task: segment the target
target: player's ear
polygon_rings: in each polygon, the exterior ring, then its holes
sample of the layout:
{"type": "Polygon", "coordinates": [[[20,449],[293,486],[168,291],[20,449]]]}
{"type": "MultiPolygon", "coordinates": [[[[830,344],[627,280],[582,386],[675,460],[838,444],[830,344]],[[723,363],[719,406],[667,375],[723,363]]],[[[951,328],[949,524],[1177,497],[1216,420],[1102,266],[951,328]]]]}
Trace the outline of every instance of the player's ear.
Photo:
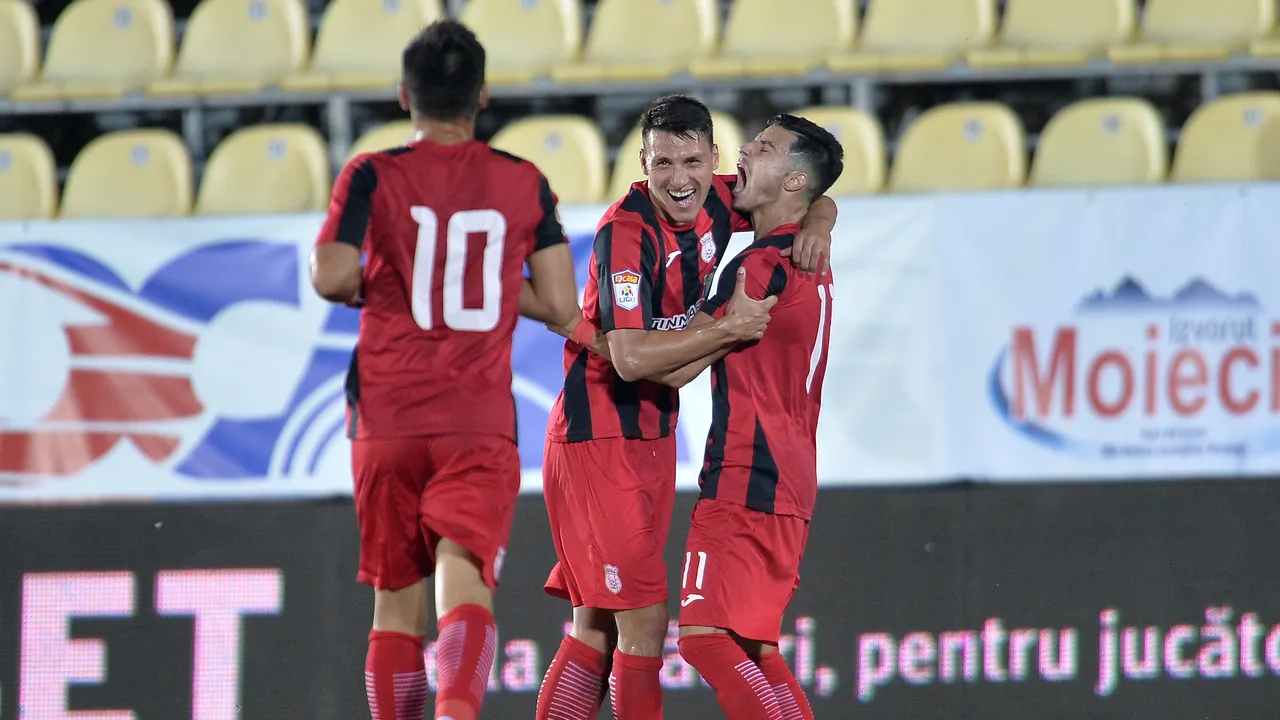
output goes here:
{"type": "Polygon", "coordinates": [[[482,110],[488,107],[490,100],[490,96],[487,82],[482,85],[479,96],[477,106],[477,110],[482,110]]]}
{"type": "Polygon", "coordinates": [[[397,96],[399,104],[402,110],[407,111],[411,110],[405,86],[402,81],[397,87],[397,96]]]}
{"type": "Polygon", "coordinates": [[[642,172],[646,177],[650,174],[648,170],[646,150],[642,143],[638,156],[642,171],[642,172]]]}
{"type": "Polygon", "coordinates": [[[783,182],[783,188],[789,192],[803,192],[807,185],[807,175],[802,171],[797,170],[788,173],[783,182]]]}
{"type": "Polygon", "coordinates": [[[711,162],[713,171],[719,170],[719,161],[720,157],[717,144],[712,143],[711,152],[711,162]]]}

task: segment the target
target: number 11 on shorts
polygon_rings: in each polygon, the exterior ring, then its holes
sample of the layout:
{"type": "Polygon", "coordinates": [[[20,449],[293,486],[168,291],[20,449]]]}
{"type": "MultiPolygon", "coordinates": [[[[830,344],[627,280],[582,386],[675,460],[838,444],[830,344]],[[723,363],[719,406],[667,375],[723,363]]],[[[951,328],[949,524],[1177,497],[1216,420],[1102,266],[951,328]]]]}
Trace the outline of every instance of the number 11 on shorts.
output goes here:
{"type": "MultiPolygon", "coordinates": [[[[701,591],[704,580],[707,561],[707,553],[699,551],[697,555],[697,564],[694,581],[694,590],[701,591]]],[[[694,553],[687,551],[682,577],[681,590],[689,590],[689,572],[694,553]]],[[[682,599],[681,606],[686,607],[695,601],[706,599],[699,593],[689,593],[682,599]]]]}

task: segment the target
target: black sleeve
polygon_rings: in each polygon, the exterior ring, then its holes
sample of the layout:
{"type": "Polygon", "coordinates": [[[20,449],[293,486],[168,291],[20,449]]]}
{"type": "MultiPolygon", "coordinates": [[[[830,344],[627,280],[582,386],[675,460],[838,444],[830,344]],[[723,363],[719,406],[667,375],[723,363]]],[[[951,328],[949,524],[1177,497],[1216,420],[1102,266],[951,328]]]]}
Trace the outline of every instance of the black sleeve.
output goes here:
{"type": "Polygon", "coordinates": [[[539,188],[540,220],[535,229],[535,237],[534,252],[568,242],[558,214],[557,199],[550,187],[546,177],[539,174],[539,188]]]}

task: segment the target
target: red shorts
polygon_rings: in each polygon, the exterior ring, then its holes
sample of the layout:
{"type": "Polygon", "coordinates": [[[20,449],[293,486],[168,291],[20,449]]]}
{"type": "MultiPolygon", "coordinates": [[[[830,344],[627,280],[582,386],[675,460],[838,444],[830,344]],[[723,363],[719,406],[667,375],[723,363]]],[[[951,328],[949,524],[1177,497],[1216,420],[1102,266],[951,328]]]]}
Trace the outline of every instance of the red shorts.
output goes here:
{"type": "Polygon", "coordinates": [[[682,598],[679,622],[680,626],[703,626],[729,630],[746,639],[777,644],[783,615],[799,582],[799,569],[809,531],[809,522],[801,517],[765,513],[723,501],[699,499],[693,512],[681,581],[682,598]]]}
{"type": "Polygon", "coordinates": [[[442,537],[456,543],[480,558],[483,577],[491,589],[495,589],[513,520],[521,475],[517,447],[511,440],[494,435],[452,434],[416,437],[354,440],[352,446],[356,512],[361,534],[358,580],[381,590],[403,589],[434,573],[435,546],[442,537]]]}
{"type": "Polygon", "coordinates": [[[676,441],[675,436],[652,440],[613,438],[567,443],[548,440],[545,446],[543,472],[544,494],[558,561],[545,585],[546,593],[571,601],[573,605],[612,610],[637,609],[666,602],[668,595],[666,566],[663,556],[670,527],[675,491],[676,441]]]}

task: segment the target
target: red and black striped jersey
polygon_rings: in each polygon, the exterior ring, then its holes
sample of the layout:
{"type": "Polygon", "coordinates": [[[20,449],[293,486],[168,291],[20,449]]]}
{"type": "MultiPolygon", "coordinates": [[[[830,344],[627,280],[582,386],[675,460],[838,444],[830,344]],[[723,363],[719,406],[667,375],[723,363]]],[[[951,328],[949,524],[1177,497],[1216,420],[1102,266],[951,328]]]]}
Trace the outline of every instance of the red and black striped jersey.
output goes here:
{"type": "Polygon", "coordinates": [[[535,251],[567,242],[556,212],[557,201],[544,176],[533,164],[475,141],[448,146],[422,140],[404,147],[355,157],[338,177],[317,243],[346,242],[367,254],[363,270],[365,300],[356,347],[347,378],[348,434],[354,438],[395,437],[453,433],[496,434],[516,440],[516,419],[512,385],[511,353],[526,260],[535,251]]]}
{"type": "MultiPolygon", "coordinates": [[[[750,230],[750,222],[732,209],[732,188],[737,176],[716,176],[699,216],[690,224],[672,227],[659,217],[650,198],[647,181],[634,183],[627,195],[608,209],[598,225],[583,302],[583,319],[606,333],[618,329],[661,331],[684,329],[698,310],[704,295],[704,283],[711,277],[734,232],[750,230]]],[[[569,340],[564,347],[565,384],[549,416],[548,438],[570,442],[613,437],[652,439],[669,436],[677,424],[678,390],[650,381],[623,381],[608,361],[569,340]]]]}
{"type": "Polygon", "coordinates": [[[799,225],[785,225],[758,240],[724,266],[715,291],[703,307],[703,312],[719,318],[735,289],[737,268],[746,267],[746,292],[751,298],[779,297],[763,339],[728,354],[712,367],[713,413],[700,480],[701,497],[740,504],[758,511],[810,519],[816,499],[817,483],[816,437],[832,320],[832,276],[807,276],[779,254],[792,243],[799,225]]]}

